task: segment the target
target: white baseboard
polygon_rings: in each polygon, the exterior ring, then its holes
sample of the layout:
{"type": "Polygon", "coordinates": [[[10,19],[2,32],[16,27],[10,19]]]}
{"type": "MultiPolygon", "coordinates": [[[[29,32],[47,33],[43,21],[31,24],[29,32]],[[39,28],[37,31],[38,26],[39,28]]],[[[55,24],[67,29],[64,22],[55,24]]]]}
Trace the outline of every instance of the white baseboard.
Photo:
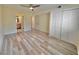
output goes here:
{"type": "Polygon", "coordinates": [[[32,29],[30,28],[28,29],[24,29],[24,31],[30,31],[32,29]]]}
{"type": "Polygon", "coordinates": [[[12,32],[9,32],[3,34],[5,35],[12,34],[18,32],[16,31],[12,32]]]}

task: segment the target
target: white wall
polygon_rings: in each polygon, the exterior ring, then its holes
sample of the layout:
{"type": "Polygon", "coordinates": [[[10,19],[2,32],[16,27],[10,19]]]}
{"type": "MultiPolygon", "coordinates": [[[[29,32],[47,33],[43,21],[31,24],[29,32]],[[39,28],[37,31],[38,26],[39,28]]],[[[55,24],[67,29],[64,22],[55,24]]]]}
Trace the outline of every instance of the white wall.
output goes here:
{"type": "Polygon", "coordinates": [[[39,30],[43,32],[49,33],[49,27],[50,15],[49,13],[44,13],[42,14],[36,15],[35,18],[35,26],[37,30],[39,30]]]}
{"type": "Polygon", "coordinates": [[[30,14],[26,14],[24,17],[24,31],[28,31],[31,30],[31,18],[32,20],[31,16],[32,17],[30,14]]]}
{"type": "Polygon", "coordinates": [[[56,10],[52,10],[51,12],[50,23],[50,36],[53,36],[57,38],[71,43],[77,46],[78,50],[79,53],[79,9],[77,10],[71,10],[67,11],[59,9],[56,10]]]}
{"type": "Polygon", "coordinates": [[[3,39],[3,32],[2,21],[2,6],[0,4],[0,50],[1,50],[3,39]]]}
{"type": "Polygon", "coordinates": [[[7,7],[4,7],[3,10],[3,22],[4,30],[4,34],[16,33],[16,17],[15,10],[12,9],[7,7]]]}
{"type": "Polygon", "coordinates": [[[36,15],[35,18],[35,29],[39,29],[39,15],[36,15]]]}
{"type": "Polygon", "coordinates": [[[32,29],[35,29],[35,16],[32,16],[32,29]]]}

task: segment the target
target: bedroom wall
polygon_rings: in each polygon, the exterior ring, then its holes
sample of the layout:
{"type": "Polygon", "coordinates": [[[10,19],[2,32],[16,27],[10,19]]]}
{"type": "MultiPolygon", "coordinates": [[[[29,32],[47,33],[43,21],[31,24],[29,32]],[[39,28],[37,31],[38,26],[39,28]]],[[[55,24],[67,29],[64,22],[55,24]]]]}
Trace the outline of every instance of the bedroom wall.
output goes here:
{"type": "Polygon", "coordinates": [[[35,16],[32,16],[32,29],[35,29],[35,16]]]}
{"type": "Polygon", "coordinates": [[[32,15],[30,14],[25,14],[24,17],[24,31],[28,31],[31,30],[31,23],[32,15]]]}
{"type": "Polygon", "coordinates": [[[7,7],[4,7],[3,10],[3,22],[4,30],[4,34],[16,33],[16,19],[15,10],[12,9],[7,7]]]}
{"type": "Polygon", "coordinates": [[[49,33],[49,27],[50,15],[49,13],[41,13],[43,14],[36,15],[35,18],[35,27],[36,29],[41,31],[44,32],[49,33]]]}
{"type": "Polygon", "coordinates": [[[2,5],[0,5],[0,50],[1,50],[3,39],[4,35],[3,34],[3,28],[2,23],[3,25],[2,18],[2,5]]]}

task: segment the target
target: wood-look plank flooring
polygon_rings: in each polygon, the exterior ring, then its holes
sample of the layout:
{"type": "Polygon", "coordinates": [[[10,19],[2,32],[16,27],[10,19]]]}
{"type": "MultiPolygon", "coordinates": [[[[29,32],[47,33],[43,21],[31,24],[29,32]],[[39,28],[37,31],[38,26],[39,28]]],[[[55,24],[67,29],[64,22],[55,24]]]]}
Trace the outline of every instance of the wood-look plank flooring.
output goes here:
{"type": "Polygon", "coordinates": [[[75,47],[74,45],[63,41],[55,38],[53,36],[52,38],[47,35],[47,34],[37,30],[32,30],[34,31],[23,32],[19,32],[16,34],[14,34],[6,35],[3,41],[2,51],[0,53],[2,55],[76,55],[77,53],[76,45],[75,47]]]}

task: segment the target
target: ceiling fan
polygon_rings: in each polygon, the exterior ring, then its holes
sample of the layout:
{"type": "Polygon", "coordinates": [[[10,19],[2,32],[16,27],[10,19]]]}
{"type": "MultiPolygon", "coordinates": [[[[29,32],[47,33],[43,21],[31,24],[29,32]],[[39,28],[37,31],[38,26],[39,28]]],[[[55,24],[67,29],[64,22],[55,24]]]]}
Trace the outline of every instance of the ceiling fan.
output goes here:
{"type": "Polygon", "coordinates": [[[33,12],[35,7],[36,8],[40,6],[41,5],[29,4],[28,6],[25,4],[20,6],[25,7],[26,7],[32,10],[33,12]]]}

